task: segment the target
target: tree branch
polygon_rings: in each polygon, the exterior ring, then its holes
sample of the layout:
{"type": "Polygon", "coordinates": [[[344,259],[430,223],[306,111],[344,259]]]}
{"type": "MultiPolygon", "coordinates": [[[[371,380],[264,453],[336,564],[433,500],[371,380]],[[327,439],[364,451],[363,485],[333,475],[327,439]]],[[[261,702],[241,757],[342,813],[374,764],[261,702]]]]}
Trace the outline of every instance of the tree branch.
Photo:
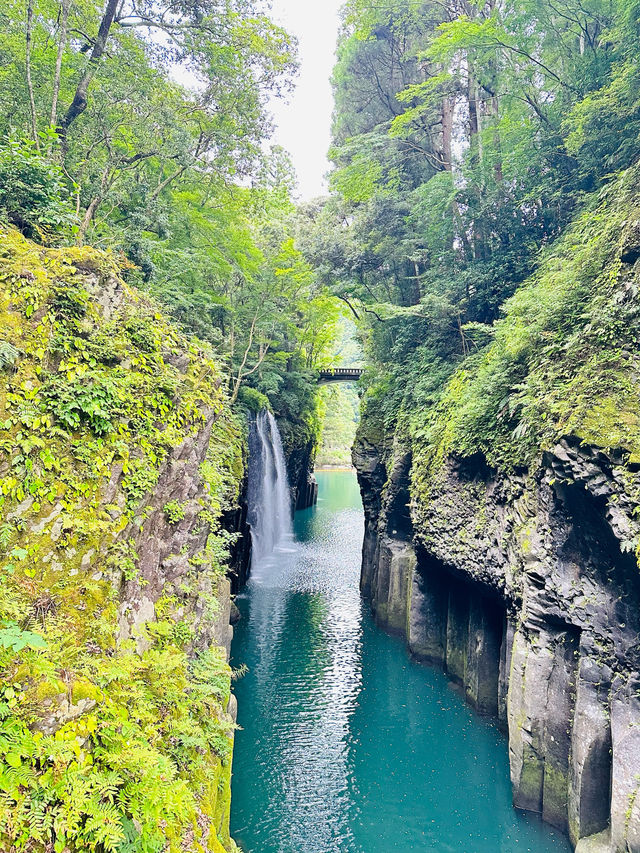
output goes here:
{"type": "Polygon", "coordinates": [[[344,296],[338,294],[337,296],[341,301],[345,302],[357,320],[360,320],[360,316],[354,307],[348,299],[344,296]]]}
{"type": "Polygon", "coordinates": [[[87,66],[78,84],[72,101],[62,121],[59,131],[65,149],[68,130],[72,123],[86,110],[89,85],[95,74],[103,54],[105,50],[110,31],[116,13],[119,0],[108,0],[87,66]]]}
{"type": "Polygon", "coordinates": [[[240,366],[238,370],[236,378],[234,380],[234,388],[230,400],[231,404],[236,402],[243,379],[252,374],[257,370],[264,360],[270,348],[270,344],[267,344],[264,349],[260,352],[258,360],[254,366],[248,371],[244,371],[251,349],[258,316],[257,310],[253,318],[249,334],[249,340],[240,366]]]}

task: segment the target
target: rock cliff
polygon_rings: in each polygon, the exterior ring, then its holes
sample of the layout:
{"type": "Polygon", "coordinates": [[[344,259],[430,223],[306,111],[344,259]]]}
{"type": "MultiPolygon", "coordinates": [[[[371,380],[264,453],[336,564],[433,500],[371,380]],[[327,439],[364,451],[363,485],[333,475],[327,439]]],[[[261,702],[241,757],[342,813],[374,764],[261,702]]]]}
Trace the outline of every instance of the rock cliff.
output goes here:
{"type": "Polygon", "coordinates": [[[313,506],[317,501],[318,486],[313,474],[317,441],[315,435],[307,434],[300,430],[285,430],[283,431],[284,439],[284,447],[288,476],[292,494],[292,502],[294,510],[301,510],[313,506]]]}
{"type": "Polygon", "coordinates": [[[445,389],[440,403],[412,429],[381,423],[373,405],[366,408],[353,453],[367,515],[361,586],[383,628],[404,635],[415,657],[444,667],[478,712],[496,715],[507,729],[514,803],[567,832],[579,852],[638,853],[640,845],[640,577],[638,566],[640,487],[638,475],[638,314],[635,297],[639,281],[636,185],[628,177],[592,211],[599,233],[584,220],[510,306],[487,353],[464,366],[445,389]],[[593,326],[605,306],[616,337],[593,326]],[[574,300],[581,311],[566,321],[574,300]],[[523,354],[522,331],[531,336],[523,354]]]}
{"type": "Polygon", "coordinates": [[[227,561],[230,548],[240,567],[246,559],[235,533],[244,523],[238,500],[243,471],[243,431],[230,412],[214,360],[178,333],[156,306],[121,282],[114,259],[90,249],[44,249],[7,230],[0,235],[0,557],[4,579],[0,596],[0,779],[0,848],[9,851],[151,849],[229,851],[230,760],[234,726],[228,662],[230,601],[227,561]]]}

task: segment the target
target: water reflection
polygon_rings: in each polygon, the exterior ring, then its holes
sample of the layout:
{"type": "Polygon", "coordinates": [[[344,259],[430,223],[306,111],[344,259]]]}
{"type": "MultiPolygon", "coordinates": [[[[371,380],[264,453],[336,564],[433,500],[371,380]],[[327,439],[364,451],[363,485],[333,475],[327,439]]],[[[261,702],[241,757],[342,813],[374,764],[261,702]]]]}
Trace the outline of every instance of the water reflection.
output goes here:
{"type": "Polygon", "coordinates": [[[234,664],[247,663],[250,673],[237,683],[240,726],[236,741],[232,807],[232,832],[247,853],[448,853],[548,853],[570,849],[565,840],[537,821],[517,814],[511,807],[505,739],[491,722],[476,717],[438,671],[411,662],[402,643],[377,631],[358,594],[363,519],[355,477],[346,471],[320,474],[320,500],[317,509],[298,513],[295,524],[298,546],[279,552],[258,581],[251,583],[238,602],[243,616],[233,644],[234,664]]]}

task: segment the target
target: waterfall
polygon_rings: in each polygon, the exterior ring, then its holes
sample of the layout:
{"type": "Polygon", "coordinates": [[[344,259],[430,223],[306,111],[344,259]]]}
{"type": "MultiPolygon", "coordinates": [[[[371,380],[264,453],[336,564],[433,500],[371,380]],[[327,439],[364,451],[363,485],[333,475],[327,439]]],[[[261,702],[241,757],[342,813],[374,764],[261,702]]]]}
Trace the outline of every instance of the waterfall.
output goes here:
{"type": "Polygon", "coordinates": [[[251,571],[253,576],[272,561],[274,553],[289,546],[293,538],[290,494],[281,437],[274,416],[264,408],[250,426],[249,445],[248,520],[251,526],[252,546],[251,571]]]}

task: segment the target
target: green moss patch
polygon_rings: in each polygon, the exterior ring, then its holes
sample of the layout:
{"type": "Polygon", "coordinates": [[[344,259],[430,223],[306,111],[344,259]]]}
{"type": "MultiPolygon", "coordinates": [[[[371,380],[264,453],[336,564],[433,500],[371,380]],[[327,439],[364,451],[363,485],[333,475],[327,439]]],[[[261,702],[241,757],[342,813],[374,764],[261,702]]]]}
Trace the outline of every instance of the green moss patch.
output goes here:
{"type": "MultiPolygon", "coordinates": [[[[224,811],[233,725],[226,713],[231,675],[222,650],[199,643],[194,607],[224,574],[229,536],[221,528],[221,514],[236,502],[242,473],[242,431],[229,411],[217,363],[199,345],[184,338],[153,303],[122,283],[114,259],[92,249],[43,249],[10,230],[0,232],[0,523],[0,847],[7,851],[111,851],[218,850],[232,847],[220,813],[224,811]],[[141,628],[144,650],[133,640],[119,641],[118,609],[125,584],[137,577],[138,554],[123,534],[133,522],[142,524],[158,478],[172,450],[211,429],[211,438],[200,470],[201,486],[197,524],[208,531],[204,548],[190,557],[195,581],[156,600],[152,616],[141,628]]],[[[169,523],[178,524],[183,509],[171,505],[169,523]]]]}

